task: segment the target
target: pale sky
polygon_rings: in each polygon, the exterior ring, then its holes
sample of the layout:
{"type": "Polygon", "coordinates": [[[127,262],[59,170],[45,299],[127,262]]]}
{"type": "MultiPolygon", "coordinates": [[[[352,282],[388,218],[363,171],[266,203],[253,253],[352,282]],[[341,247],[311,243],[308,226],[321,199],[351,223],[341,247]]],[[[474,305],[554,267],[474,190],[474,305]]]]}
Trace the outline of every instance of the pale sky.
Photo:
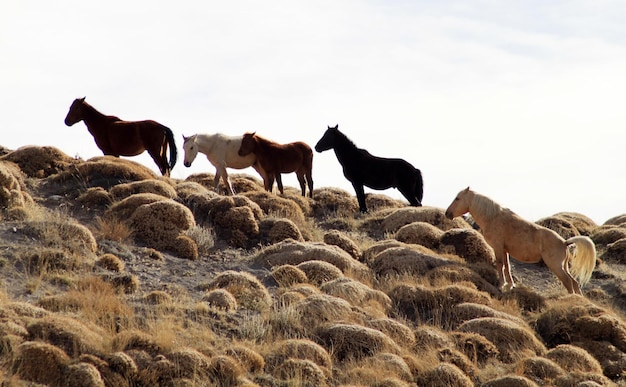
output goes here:
{"type": "MultiPolygon", "coordinates": [[[[235,136],[251,130],[278,142],[304,141],[313,147],[328,125],[336,125],[359,146],[378,156],[404,158],[422,171],[425,184],[424,205],[446,208],[459,190],[469,186],[532,221],[563,211],[579,212],[600,223],[625,212],[626,176],[626,108],[626,3],[617,0],[559,1],[348,1],[125,1],[7,0],[0,5],[0,108],[3,146],[14,149],[27,145],[55,146],[67,154],[87,158],[102,155],[82,122],[68,128],[62,122],[74,98],[86,96],[89,103],[102,112],[129,120],[154,119],[174,130],[180,155],[171,177],[185,179],[189,174],[215,170],[201,154],[190,169],[182,165],[182,134],[223,132],[235,136]]],[[[314,187],[339,187],[355,194],[332,151],[314,155],[314,187]]],[[[157,171],[147,154],[133,159],[157,171]]],[[[294,173],[283,177],[285,185],[298,186],[294,173]]],[[[379,192],[400,199],[401,195],[394,189],[379,192]]],[[[257,174],[249,169],[238,172],[257,174]]]]}

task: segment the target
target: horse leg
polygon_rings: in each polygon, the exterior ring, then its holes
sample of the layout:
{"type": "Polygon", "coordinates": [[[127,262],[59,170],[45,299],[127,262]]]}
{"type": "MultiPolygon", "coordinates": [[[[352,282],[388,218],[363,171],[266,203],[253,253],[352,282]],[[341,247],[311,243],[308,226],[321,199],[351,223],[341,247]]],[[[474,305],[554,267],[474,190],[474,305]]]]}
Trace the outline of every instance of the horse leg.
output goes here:
{"type": "MultiPolygon", "coordinates": [[[[161,147],[159,147],[159,149],[155,151],[154,149],[150,148],[147,149],[149,154],[158,167],[163,176],[169,176],[169,165],[165,156],[162,156],[161,151],[161,147]]],[[[165,152],[163,152],[163,155],[165,155],[165,152]]]]}
{"type": "Polygon", "coordinates": [[[225,166],[226,165],[221,165],[221,172],[220,172],[222,180],[225,185],[228,192],[232,196],[236,195],[229,180],[229,178],[227,170],[225,166]]]}
{"type": "Polygon", "coordinates": [[[504,291],[513,288],[513,281],[510,273],[510,269],[508,253],[502,249],[494,250],[496,257],[496,262],[500,285],[500,289],[504,291]]]}
{"type": "Polygon", "coordinates": [[[305,176],[306,176],[308,188],[309,190],[309,197],[312,198],[313,196],[313,182],[312,175],[311,171],[308,171],[305,176]]]}
{"type": "Polygon", "coordinates": [[[365,201],[364,186],[361,184],[355,182],[351,182],[355,190],[357,198],[359,204],[360,212],[365,213],[367,212],[366,202],[365,201]]]}
{"type": "Polygon", "coordinates": [[[305,179],[304,175],[300,172],[297,172],[297,178],[300,185],[301,189],[302,196],[306,197],[306,186],[305,179]]]}
{"type": "Polygon", "coordinates": [[[579,284],[577,280],[573,278],[567,267],[567,263],[565,259],[561,260],[550,258],[552,259],[543,259],[546,265],[559,279],[563,284],[567,290],[571,294],[577,294],[582,295],[581,289],[579,284]]]}
{"type": "Polygon", "coordinates": [[[264,186],[266,191],[268,192],[272,192],[274,183],[275,177],[274,173],[272,173],[266,172],[267,177],[264,181],[264,186]]]}
{"type": "Polygon", "coordinates": [[[508,253],[505,253],[505,258],[503,263],[504,269],[504,275],[505,281],[503,286],[504,290],[510,290],[514,288],[515,284],[511,274],[510,263],[510,258],[508,253]]]}
{"type": "Polygon", "coordinates": [[[275,175],[278,188],[278,189],[281,195],[282,194],[284,193],[283,188],[282,180],[281,175],[280,173],[276,173],[276,175],[275,175]]]}

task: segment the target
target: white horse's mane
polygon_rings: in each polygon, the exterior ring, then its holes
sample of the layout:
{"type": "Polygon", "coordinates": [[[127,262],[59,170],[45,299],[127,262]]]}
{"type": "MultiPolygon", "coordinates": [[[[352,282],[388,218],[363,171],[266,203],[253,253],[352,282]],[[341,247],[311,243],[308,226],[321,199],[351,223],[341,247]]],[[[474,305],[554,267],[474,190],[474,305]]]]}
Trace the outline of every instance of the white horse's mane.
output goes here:
{"type": "Polygon", "coordinates": [[[472,203],[472,210],[486,218],[491,218],[499,214],[503,211],[503,207],[491,199],[483,195],[474,192],[472,203]]]}

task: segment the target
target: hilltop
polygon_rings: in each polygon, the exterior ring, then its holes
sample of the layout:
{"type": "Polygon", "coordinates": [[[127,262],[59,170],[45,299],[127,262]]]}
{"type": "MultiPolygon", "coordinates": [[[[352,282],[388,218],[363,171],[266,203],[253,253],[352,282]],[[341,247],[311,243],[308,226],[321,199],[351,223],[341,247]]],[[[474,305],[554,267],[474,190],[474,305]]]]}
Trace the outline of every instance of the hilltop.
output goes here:
{"type": "Polygon", "coordinates": [[[249,174],[231,175],[236,197],[212,192],[213,174],[195,174],[184,180],[165,178],[130,160],[102,157],[85,160],[70,157],[53,147],[28,147],[0,152],[0,366],[0,378],[5,386],[48,385],[91,386],[511,386],[595,386],[626,385],[626,292],[622,284],[626,273],[626,215],[619,214],[600,226],[581,213],[563,212],[537,221],[564,236],[589,235],[597,245],[599,260],[584,297],[569,295],[546,266],[512,263],[517,289],[500,293],[491,250],[468,219],[447,220],[441,208],[412,206],[380,194],[367,195],[368,214],[359,214],[357,200],[351,193],[331,187],[316,189],[312,198],[301,197],[298,189],[287,187],[284,195],[264,192],[262,182],[249,174]]]}

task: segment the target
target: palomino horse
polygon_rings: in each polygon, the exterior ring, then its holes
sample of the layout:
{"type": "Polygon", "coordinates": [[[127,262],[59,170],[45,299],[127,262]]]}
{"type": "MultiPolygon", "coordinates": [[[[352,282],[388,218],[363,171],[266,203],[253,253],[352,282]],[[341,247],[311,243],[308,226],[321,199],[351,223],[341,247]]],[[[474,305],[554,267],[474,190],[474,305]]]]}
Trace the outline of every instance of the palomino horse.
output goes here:
{"type": "Polygon", "coordinates": [[[548,267],[561,281],[569,293],[581,294],[581,287],[589,281],[596,263],[596,250],[593,242],[588,236],[576,236],[566,240],[552,230],[523,219],[509,209],[502,207],[489,198],[474,192],[468,188],[457,195],[446,211],[446,217],[451,219],[469,212],[476,223],[480,228],[487,243],[494,249],[502,288],[506,290],[513,288],[515,285],[511,276],[509,254],[519,261],[529,263],[536,263],[543,261],[548,267]]]}
{"type": "Polygon", "coordinates": [[[283,186],[281,177],[281,173],[288,173],[295,172],[300,184],[302,195],[306,197],[306,185],[308,185],[309,191],[309,197],[312,197],[313,186],[312,173],[312,165],[313,153],[310,147],[304,142],[296,142],[285,144],[279,144],[259,136],[254,133],[244,133],[238,155],[243,156],[252,154],[256,155],[257,160],[261,167],[265,172],[267,176],[263,176],[265,189],[271,193],[275,178],[280,192],[283,195],[283,186]]]}
{"type": "Polygon", "coordinates": [[[165,126],[151,120],[137,121],[124,121],[117,117],[104,115],[87,103],[83,97],[74,100],[65,119],[65,123],[68,127],[82,120],[94,138],[97,145],[105,155],[118,156],[136,156],[147,150],[163,175],[168,176],[176,163],[177,151],[172,131],[165,126]],[[167,154],[168,144],[170,149],[170,162],[167,161],[167,154]]]}
{"type": "Polygon", "coordinates": [[[227,168],[242,169],[252,166],[263,177],[265,173],[258,163],[254,154],[243,156],[239,156],[238,152],[242,141],[242,136],[229,136],[219,133],[213,134],[196,134],[189,137],[183,136],[184,165],[189,168],[199,152],[204,153],[211,164],[216,167],[216,172],[214,180],[214,190],[217,192],[220,176],[230,195],[236,195],[228,178],[227,168]]]}
{"type": "Polygon", "coordinates": [[[338,125],[328,128],[315,147],[317,152],[322,152],[330,149],[334,149],[337,159],[342,166],[344,175],[352,184],[355,190],[361,212],[367,212],[364,190],[364,186],[379,190],[387,189],[392,187],[397,188],[412,206],[420,206],[423,198],[423,182],[421,172],[403,159],[375,157],[366,150],[358,148],[348,137],[338,130],[338,125]]]}

